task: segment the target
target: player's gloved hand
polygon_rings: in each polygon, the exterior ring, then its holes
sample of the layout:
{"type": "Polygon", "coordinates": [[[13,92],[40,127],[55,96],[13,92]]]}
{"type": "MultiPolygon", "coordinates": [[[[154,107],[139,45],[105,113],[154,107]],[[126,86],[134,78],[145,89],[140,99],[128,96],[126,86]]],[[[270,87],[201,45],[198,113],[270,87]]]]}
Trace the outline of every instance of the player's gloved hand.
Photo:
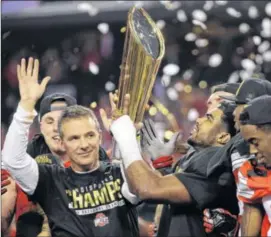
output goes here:
{"type": "Polygon", "coordinates": [[[170,155],[174,152],[175,148],[175,144],[178,134],[179,133],[175,133],[171,138],[169,142],[165,143],[159,139],[152,120],[146,120],[143,122],[143,126],[141,130],[141,147],[143,152],[146,153],[151,156],[152,159],[154,159],[165,156],[169,156],[170,155]]]}
{"type": "Polygon", "coordinates": [[[8,178],[10,177],[9,173],[6,170],[2,169],[1,170],[1,195],[5,194],[7,191],[6,185],[7,187],[11,182],[8,178]]]}
{"type": "Polygon", "coordinates": [[[203,220],[204,222],[204,226],[206,233],[214,233],[218,235],[219,236],[234,237],[237,232],[239,227],[237,219],[237,216],[236,216],[232,214],[228,211],[221,208],[216,208],[218,209],[205,209],[204,212],[204,216],[203,220]]]}

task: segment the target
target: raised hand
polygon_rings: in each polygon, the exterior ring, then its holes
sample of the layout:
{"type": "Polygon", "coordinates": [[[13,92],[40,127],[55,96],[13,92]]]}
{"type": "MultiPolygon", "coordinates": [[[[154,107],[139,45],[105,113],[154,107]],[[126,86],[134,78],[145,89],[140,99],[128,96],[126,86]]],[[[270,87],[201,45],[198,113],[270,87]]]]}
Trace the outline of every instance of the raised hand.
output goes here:
{"type": "MultiPolygon", "coordinates": [[[[125,95],[124,100],[124,107],[123,112],[120,112],[117,107],[118,97],[118,91],[117,91],[113,94],[114,93],[109,93],[109,98],[111,109],[111,116],[108,116],[106,112],[102,107],[100,110],[100,115],[104,126],[107,131],[109,132],[112,121],[115,120],[121,116],[124,115],[128,114],[130,101],[130,95],[128,94],[125,95]]],[[[136,129],[138,130],[142,127],[142,123],[137,123],[139,124],[135,124],[136,129]]]]}
{"type": "Polygon", "coordinates": [[[112,121],[112,118],[116,115],[117,107],[118,96],[117,95],[118,91],[115,91],[114,95],[111,91],[109,94],[109,100],[111,108],[111,114],[109,117],[106,112],[102,107],[100,110],[100,114],[104,128],[109,132],[112,121]]]}
{"type": "Polygon", "coordinates": [[[39,98],[42,96],[50,79],[50,77],[45,77],[40,84],[38,81],[39,71],[39,60],[31,58],[29,58],[27,66],[26,65],[26,60],[23,58],[21,61],[21,65],[17,65],[17,75],[19,83],[19,88],[21,100],[21,105],[26,108],[24,109],[30,110],[32,106],[34,107],[39,98]]]}

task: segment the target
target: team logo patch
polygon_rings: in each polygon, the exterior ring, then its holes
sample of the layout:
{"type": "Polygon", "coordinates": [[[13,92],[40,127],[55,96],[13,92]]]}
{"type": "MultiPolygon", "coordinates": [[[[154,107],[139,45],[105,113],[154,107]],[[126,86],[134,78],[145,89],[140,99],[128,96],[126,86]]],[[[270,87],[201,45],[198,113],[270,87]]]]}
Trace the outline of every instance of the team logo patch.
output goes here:
{"type": "Polygon", "coordinates": [[[106,217],[103,213],[100,213],[96,214],[94,221],[94,224],[96,228],[97,226],[102,227],[108,224],[109,224],[109,220],[107,216],[106,217]]]}

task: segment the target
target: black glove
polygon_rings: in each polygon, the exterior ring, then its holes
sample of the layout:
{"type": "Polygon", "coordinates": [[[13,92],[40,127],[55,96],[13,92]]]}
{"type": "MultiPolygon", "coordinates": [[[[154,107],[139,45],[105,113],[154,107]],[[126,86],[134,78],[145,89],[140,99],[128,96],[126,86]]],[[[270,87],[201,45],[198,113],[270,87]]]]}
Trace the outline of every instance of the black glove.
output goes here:
{"type": "Polygon", "coordinates": [[[206,233],[213,233],[217,234],[214,236],[222,236],[231,237],[235,236],[238,231],[239,225],[237,220],[237,216],[234,215],[229,212],[228,211],[221,208],[216,208],[218,209],[205,209],[204,212],[204,226],[206,233]]]}

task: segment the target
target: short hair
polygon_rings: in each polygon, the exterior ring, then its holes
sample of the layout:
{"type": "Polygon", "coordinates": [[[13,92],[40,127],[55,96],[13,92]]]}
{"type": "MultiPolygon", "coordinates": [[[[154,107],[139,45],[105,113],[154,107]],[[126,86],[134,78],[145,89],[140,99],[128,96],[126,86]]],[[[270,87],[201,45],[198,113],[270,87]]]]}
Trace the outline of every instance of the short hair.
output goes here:
{"type": "Polygon", "coordinates": [[[235,126],[235,123],[233,117],[234,116],[228,116],[224,114],[223,114],[221,118],[223,124],[227,131],[231,136],[231,137],[235,136],[237,131],[236,130],[234,124],[235,126]]]}
{"type": "Polygon", "coordinates": [[[61,138],[62,137],[63,137],[62,129],[62,125],[64,121],[66,121],[74,119],[85,118],[90,117],[94,122],[98,131],[100,132],[101,130],[100,125],[96,116],[92,110],[83,106],[77,105],[73,105],[75,106],[70,106],[65,109],[62,114],[58,122],[58,130],[61,138]]]}

